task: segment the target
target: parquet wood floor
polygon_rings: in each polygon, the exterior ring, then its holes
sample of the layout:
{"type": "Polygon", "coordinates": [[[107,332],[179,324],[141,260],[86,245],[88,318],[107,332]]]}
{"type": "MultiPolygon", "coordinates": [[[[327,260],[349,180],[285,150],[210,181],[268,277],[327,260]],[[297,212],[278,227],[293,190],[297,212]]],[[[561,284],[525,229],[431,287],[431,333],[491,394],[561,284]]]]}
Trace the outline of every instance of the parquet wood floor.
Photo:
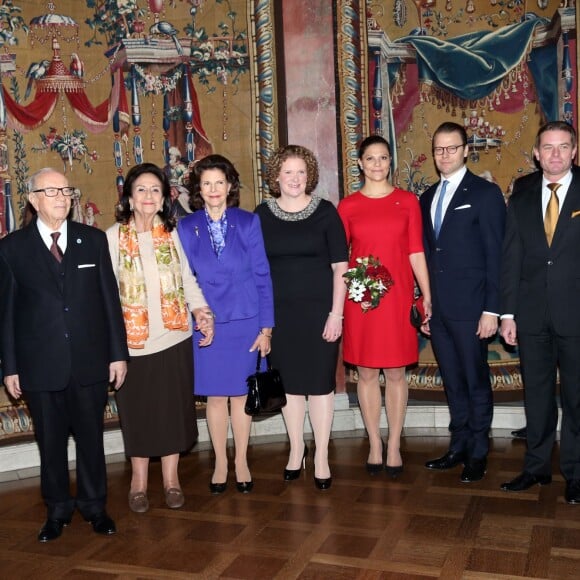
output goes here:
{"type": "Polygon", "coordinates": [[[245,496],[236,491],[232,473],[226,493],[213,497],[207,488],[212,468],[212,455],[210,450],[195,451],[181,460],[181,477],[187,504],[180,510],[170,510],[164,506],[159,463],[151,465],[149,497],[152,509],[144,515],[130,513],[126,501],[131,472],[128,463],[109,464],[109,512],[118,524],[117,536],[99,537],[77,514],[58,540],[40,545],[35,537],[45,515],[37,478],[0,484],[0,579],[178,579],[187,578],[262,579],[449,579],[580,578],[580,506],[568,506],[563,499],[564,482],[554,462],[554,483],[512,495],[501,491],[498,485],[519,473],[525,446],[509,438],[494,438],[487,476],[476,484],[459,483],[460,467],[447,472],[431,472],[422,467],[425,461],[445,452],[449,439],[439,436],[405,436],[403,451],[406,469],[398,480],[389,480],[385,474],[370,476],[364,471],[368,443],[361,432],[356,437],[332,438],[330,454],[333,483],[329,491],[314,489],[312,454],[304,476],[288,484],[281,479],[289,448],[285,441],[252,444],[249,454],[255,490],[245,496]]]}

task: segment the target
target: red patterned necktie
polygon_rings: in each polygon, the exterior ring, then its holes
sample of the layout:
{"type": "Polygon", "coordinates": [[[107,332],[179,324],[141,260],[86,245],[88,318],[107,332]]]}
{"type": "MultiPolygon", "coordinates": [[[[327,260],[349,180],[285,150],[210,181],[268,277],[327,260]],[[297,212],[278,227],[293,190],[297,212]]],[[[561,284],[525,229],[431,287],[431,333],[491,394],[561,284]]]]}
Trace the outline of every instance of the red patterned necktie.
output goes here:
{"type": "Polygon", "coordinates": [[[548,187],[551,191],[551,196],[546,211],[544,219],[544,227],[548,246],[551,246],[557,223],[559,216],[559,200],[557,195],[557,191],[561,185],[560,183],[549,183],[548,187]]]}
{"type": "Polygon", "coordinates": [[[51,234],[51,236],[53,241],[50,250],[51,253],[60,264],[63,258],[63,253],[57,242],[60,236],[60,232],[55,232],[51,234]]]}

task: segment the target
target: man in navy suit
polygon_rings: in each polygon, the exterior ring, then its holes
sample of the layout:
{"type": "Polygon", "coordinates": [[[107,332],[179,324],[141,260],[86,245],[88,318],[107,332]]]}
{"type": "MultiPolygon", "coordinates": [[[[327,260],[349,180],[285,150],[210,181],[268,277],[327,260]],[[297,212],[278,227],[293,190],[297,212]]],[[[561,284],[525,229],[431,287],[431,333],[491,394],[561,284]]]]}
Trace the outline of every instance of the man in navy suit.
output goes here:
{"type": "Polygon", "coordinates": [[[24,395],[32,417],[41,458],[41,491],[47,507],[47,518],[38,535],[38,540],[44,542],[56,539],[70,522],[75,507],[91,525],[95,532],[106,535],[115,533],[115,524],[105,511],[107,490],[103,440],[103,418],[109,384],[120,387],[126,375],[128,354],[125,330],[118,293],[105,234],[98,229],[67,220],[75,191],[63,175],[47,167],[33,175],[29,181],[29,199],[38,214],[30,224],[0,240],[0,357],[3,366],[4,382],[11,396],[17,399],[24,395]],[[76,445],[77,494],[74,499],[70,493],[67,448],[68,438],[72,432],[76,445]]]}
{"type": "Polygon", "coordinates": [[[576,131],[565,122],[556,121],[545,124],[539,130],[533,152],[541,170],[516,180],[509,202],[501,279],[501,335],[508,344],[519,344],[522,375],[525,388],[525,404],[527,428],[527,444],[523,472],[511,481],[503,483],[501,487],[504,491],[522,491],[536,484],[545,485],[552,481],[551,458],[557,428],[558,410],[555,394],[558,366],[560,373],[560,396],[562,408],[562,419],[560,443],[560,469],[566,481],[565,498],[569,504],[580,504],[580,309],[577,305],[580,287],[580,169],[572,165],[577,151],[576,131]]]}
{"type": "Polygon", "coordinates": [[[449,406],[451,441],[446,454],[425,464],[428,469],[443,470],[464,464],[460,481],[467,483],[481,480],[486,472],[490,428],[493,412],[493,401],[487,359],[488,339],[496,333],[498,325],[501,251],[505,222],[505,204],[499,187],[473,174],[464,166],[468,151],[466,130],[456,123],[445,122],[436,129],[433,138],[433,156],[441,179],[421,196],[420,202],[423,216],[425,252],[429,270],[433,309],[432,318],[422,329],[431,336],[433,349],[439,366],[449,406]]]}

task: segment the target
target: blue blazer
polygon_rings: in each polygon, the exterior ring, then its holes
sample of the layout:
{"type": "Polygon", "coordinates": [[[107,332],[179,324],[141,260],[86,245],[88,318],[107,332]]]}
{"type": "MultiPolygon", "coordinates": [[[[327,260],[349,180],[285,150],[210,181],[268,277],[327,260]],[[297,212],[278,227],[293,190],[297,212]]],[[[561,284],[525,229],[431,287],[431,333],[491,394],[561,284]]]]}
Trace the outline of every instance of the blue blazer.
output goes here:
{"type": "Polygon", "coordinates": [[[216,324],[258,316],[259,326],[268,328],[274,326],[273,292],[269,265],[265,251],[259,217],[252,213],[235,207],[227,209],[228,230],[226,236],[226,244],[219,261],[214,251],[208,229],[206,216],[203,210],[197,211],[180,220],[178,224],[178,232],[191,268],[194,273],[208,303],[214,313],[216,324]]]}
{"type": "Polygon", "coordinates": [[[435,238],[431,214],[431,208],[438,183],[430,187],[420,198],[423,219],[424,245],[429,272],[434,316],[444,317],[453,320],[478,320],[483,311],[500,314],[500,299],[499,284],[506,211],[504,199],[498,186],[468,171],[458,187],[444,216],[439,236],[435,238]]]}

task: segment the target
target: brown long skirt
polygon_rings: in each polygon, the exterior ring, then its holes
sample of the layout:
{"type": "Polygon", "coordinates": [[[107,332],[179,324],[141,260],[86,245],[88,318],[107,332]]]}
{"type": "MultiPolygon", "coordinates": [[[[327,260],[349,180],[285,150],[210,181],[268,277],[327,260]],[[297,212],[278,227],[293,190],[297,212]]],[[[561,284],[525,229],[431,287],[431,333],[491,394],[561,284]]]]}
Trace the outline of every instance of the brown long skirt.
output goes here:
{"type": "Polygon", "coordinates": [[[133,357],[129,363],[126,381],[116,395],[126,455],[130,457],[160,457],[189,450],[197,440],[198,433],[193,392],[193,363],[191,337],[170,348],[150,355],[133,357]]]}

